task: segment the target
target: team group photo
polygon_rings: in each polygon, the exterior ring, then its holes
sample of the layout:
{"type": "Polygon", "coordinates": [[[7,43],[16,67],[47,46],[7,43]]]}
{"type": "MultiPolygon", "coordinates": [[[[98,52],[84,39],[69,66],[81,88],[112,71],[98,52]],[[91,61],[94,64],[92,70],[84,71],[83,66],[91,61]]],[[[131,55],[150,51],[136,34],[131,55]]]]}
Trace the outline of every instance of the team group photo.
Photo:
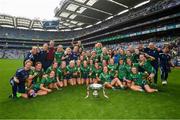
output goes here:
{"type": "Polygon", "coordinates": [[[180,36],[180,23],[179,19],[180,1],[176,0],[92,0],[36,0],[29,1],[17,0],[13,1],[5,0],[0,0],[0,119],[180,119],[179,93],[180,89],[180,36]]]}

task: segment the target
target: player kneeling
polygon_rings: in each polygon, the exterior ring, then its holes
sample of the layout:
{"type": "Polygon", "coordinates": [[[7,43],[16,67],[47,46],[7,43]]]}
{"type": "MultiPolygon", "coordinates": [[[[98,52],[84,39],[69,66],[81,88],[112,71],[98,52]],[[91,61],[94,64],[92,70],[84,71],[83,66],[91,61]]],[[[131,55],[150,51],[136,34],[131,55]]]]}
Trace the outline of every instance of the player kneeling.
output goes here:
{"type": "Polygon", "coordinates": [[[132,67],[131,71],[133,72],[130,74],[130,78],[129,78],[132,82],[131,86],[130,87],[132,90],[137,91],[144,91],[144,90],[149,93],[158,92],[158,90],[156,89],[149,88],[151,87],[147,84],[147,81],[143,79],[143,78],[146,73],[144,73],[138,72],[137,68],[136,67],[132,67]]]}
{"type": "Polygon", "coordinates": [[[86,60],[84,62],[83,60],[83,65],[81,67],[81,77],[82,83],[86,83],[86,85],[89,85],[90,81],[89,79],[90,73],[90,69],[86,60]]]}
{"type": "Polygon", "coordinates": [[[121,82],[118,78],[113,78],[115,79],[111,80],[111,75],[109,74],[107,66],[104,66],[103,68],[103,72],[101,73],[99,77],[100,81],[104,84],[105,88],[115,89],[114,85],[115,86],[117,86],[115,87],[120,86],[122,89],[123,87],[123,86],[121,82]]]}
{"type": "Polygon", "coordinates": [[[32,64],[33,63],[29,60],[28,60],[24,62],[26,63],[25,64],[24,67],[17,70],[14,76],[10,79],[10,83],[12,87],[12,95],[8,96],[11,98],[20,98],[18,97],[28,98],[26,89],[25,88],[25,83],[29,76],[29,72],[31,68],[32,64]]]}
{"type": "Polygon", "coordinates": [[[76,86],[76,77],[75,77],[77,74],[77,70],[75,66],[75,62],[76,61],[72,60],[68,63],[70,64],[66,67],[67,71],[67,75],[70,85],[74,86],[75,84],[76,86]]]}

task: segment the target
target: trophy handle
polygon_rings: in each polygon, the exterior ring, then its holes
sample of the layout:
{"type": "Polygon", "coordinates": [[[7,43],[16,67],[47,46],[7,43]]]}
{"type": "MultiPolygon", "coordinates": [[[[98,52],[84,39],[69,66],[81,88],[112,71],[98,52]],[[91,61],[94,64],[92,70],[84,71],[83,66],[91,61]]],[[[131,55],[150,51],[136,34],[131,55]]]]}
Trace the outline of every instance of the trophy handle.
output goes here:
{"type": "Polygon", "coordinates": [[[105,90],[105,85],[103,85],[103,94],[105,98],[109,99],[110,98],[106,95],[105,90]]]}
{"type": "Polygon", "coordinates": [[[89,85],[87,87],[86,97],[85,98],[86,100],[89,96],[90,92],[89,85]]]}

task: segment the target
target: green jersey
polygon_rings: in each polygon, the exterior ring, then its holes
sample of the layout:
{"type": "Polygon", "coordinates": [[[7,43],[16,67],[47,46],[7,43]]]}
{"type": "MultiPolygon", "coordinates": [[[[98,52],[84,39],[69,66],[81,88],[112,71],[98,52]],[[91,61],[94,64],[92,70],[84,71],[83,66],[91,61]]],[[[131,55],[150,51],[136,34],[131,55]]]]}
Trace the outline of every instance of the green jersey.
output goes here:
{"type": "Polygon", "coordinates": [[[53,69],[51,65],[50,67],[48,67],[47,71],[46,69],[46,74],[48,74],[53,70],[54,70],[56,75],[57,69],[58,68],[53,69]]]}
{"type": "Polygon", "coordinates": [[[76,45],[79,47],[79,51],[81,48],[81,53],[84,49],[84,47],[81,43],[81,45],[76,45]]]}
{"type": "Polygon", "coordinates": [[[31,70],[30,72],[30,76],[31,75],[35,76],[32,81],[34,83],[32,84],[39,83],[40,83],[42,78],[44,74],[44,70],[43,69],[39,71],[35,70],[31,70]]]}
{"type": "Polygon", "coordinates": [[[126,76],[128,80],[129,78],[129,74],[130,76],[132,66],[131,66],[127,64],[125,66],[126,72],[126,76]]]}
{"type": "Polygon", "coordinates": [[[100,62],[98,63],[99,67],[103,68],[103,64],[100,62]]]}
{"type": "Polygon", "coordinates": [[[99,77],[100,79],[103,83],[107,82],[111,82],[111,75],[108,73],[103,73],[105,72],[101,73],[99,77]]]}
{"type": "Polygon", "coordinates": [[[98,61],[98,56],[97,55],[93,57],[90,58],[92,59],[94,63],[98,61]]]}
{"type": "Polygon", "coordinates": [[[85,55],[83,58],[83,61],[87,61],[88,59],[87,55],[86,57],[85,55]]]}
{"type": "Polygon", "coordinates": [[[90,69],[88,65],[87,67],[81,66],[81,77],[84,78],[88,78],[90,71],[90,69]]]}
{"type": "Polygon", "coordinates": [[[112,78],[113,77],[114,77],[117,71],[117,64],[110,64],[106,67],[108,67],[108,70],[112,78]]]}
{"type": "Polygon", "coordinates": [[[73,75],[76,71],[77,73],[77,67],[76,66],[72,68],[72,66],[71,68],[69,64],[66,68],[67,70],[68,73],[69,71],[68,76],[71,78],[76,77],[73,75]]]}
{"type": "Polygon", "coordinates": [[[94,70],[93,68],[92,73],[90,77],[93,78],[100,77],[98,76],[102,73],[102,69],[100,68],[96,69],[94,66],[94,70]]]}
{"type": "Polygon", "coordinates": [[[139,72],[136,74],[131,73],[129,79],[133,81],[134,81],[135,85],[142,86],[146,85],[147,83],[147,81],[143,79],[144,74],[140,72],[139,72]]]}
{"type": "Polygon", "coordinates": [[[67,74],[67,67],[63,68],[61,68],[62,76],[62,80],[66,78],[67,74]]]}
{"type": "Polygon", "coordinates": [[[76,68],[77,74],[76,78],[80,78],[81,76],[81,65],[79,66],[76,65],[76,68]]]}
{"type": "Polygon", "coordinates": [[[47,88],[49,84],[56,82],[56,81],[55,77],[51,78],[49,76],[45,78],[44,77],[41,81],[41,84],[44,84],[47,88]]]}
{"type": "Polygon", "coordinates": [[[120,80],[124,80],[122,79],[126,78],[127,75],[126,66],[125,64],[122,64],[118,66],[118,77],[120,80]]]}
{"type": "Polygon", "coordinates": [[[139,62],[139,66],[144,69],[144,71],[147,71],[149,73],[155,73],[155,70],[151,64],[149,60],[146,60],[143,65],[142,64],[141,67],[139,62]]]}
{"type": "Polygon", "coordinates": [[[61,61],[63,54],[64,56],[64,52],[55,52],[54,56],[56,60],[57,63],[60,64],[61,64],[61,63],[62,59],[61,61]]]}
{"type": "Polygon", "coordinates": [[[102,59],[100,60],[105,60],[107,63],[109,61],[110,57],[108,54],[104,54],[102,53],[101,57],[102,59]]]}
{"type": "Polygon", "coordinates": [[[102,49],[98,47],[94,48],[94,49],[96,52],[97,56],[100,56],[102,52],[102,49]]]}
{"type": "Polygon", "coordinates": [[[90,71],[91,73],[94,68],[94,64],[90,65],[89,64],[90,71]]]}
{"type": "Polygon", "coordinates": [[[126,61],[127,57],[125,54],[118,54],[120,55],[120,59],[124,59],[122,60],[126,61]]]}
{"type": "Polygon", "coordinates": [[[128,59],[128,58],[132,61],[133,60],[133,56],[131,55],[125,55],[125,58],[128,59]]]}
{"type": "Polygon", "coordinates": [[[37,91],[40,90],[40,85],[42,84],[46,87],[50,86],[48,85],[52,83],[57,79],[53,78],[50,78],[49,76],[47,77],[42,79],[40,83],[37,83],[33,85],[33,90],[37,91]]]}
{"type": "Polygon", "coordinates": [[[132,53],[132,63],[138,63],[139,57],[139,55],[134,53],[133,55],[132,53]]]}
{"type": "Polygon", "coordinates": [[[61,82],[63,79],[63,74],[60,67],[59,69],[58,67],[56,77],[58,77],[61,82]]]}
{"type": "Polygon", "coordinates": [[[94,70],[94,64],[90,65],[89,66],[90,71],[88,72],[90,72],[90,76],[88,77],[92,78],[93,68],[94,70]]]}

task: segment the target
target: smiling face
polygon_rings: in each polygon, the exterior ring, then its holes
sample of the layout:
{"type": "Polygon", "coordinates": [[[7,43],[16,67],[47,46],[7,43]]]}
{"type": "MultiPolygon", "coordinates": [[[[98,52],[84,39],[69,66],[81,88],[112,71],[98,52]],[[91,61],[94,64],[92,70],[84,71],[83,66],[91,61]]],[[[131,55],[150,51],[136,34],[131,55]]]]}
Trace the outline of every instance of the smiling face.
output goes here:
{"type": "Polygon", "coordinates": [[[32,47],[31,52],[33,55],[37,54],[37,47],[32,47]]]}
{"type": "Polygon", "coordinates": [[[135,54],[139,54],[139,49],[136,48],[135,50],[135,54]]]}
{"type": "Polygon", "coordinates": [[[66,48],[66,53],[69,54],[71,53],[71,48],[66,48]]]}
{"type": "Polygon", "coordinates": [[[63,46],[61,45],[60,44],[57,48],[58,53],[59,52],[63,51],[63,46]]]}
{"type": "Polygon", "coordinates": [[[145,57],[142,53],[139,57],[140,61],[145,61],[146,58],[145,57]]]}
{"type": "Polygon", "coordinates": [[[65,68],[66,66],[66,62],[64,61],[62,61],[61,66],[61,68],[65,68]]]}
{"type": "Polygon", "coordinates": [[[115,56],[117,54],[117,50],[114,50],[113,53],[115,56]]]}
{"type": "Polygon", "coordinates": [[[154,49],[155,47],[156,46],[152,43],[149,43],[149,46],[147,46],[151,49],[154,49]]]}
{"type": "Polygon", "coordinates": [[[80,66],[81,65],[81,61],[79,60],[76,61],[77,66],[80,66]]]}
{"type": "Polygon", "coordinates": [[[95,66],[95,68],[98,69],[99,67],[99,65],[96,61],[95,66]]]}
{"type": "Polygon", "coordinates": [[[28,60],[28,61],[25,62],[25,66],[24,67],[26,71],[27,69],[27,71],[31,69],[32,63],[32,62],[28,60]]]}
{"type": "Polygon", "coordinates": [[[87,61],[84,61],[83,64],[84,67],[87,67],[87,61]]]}
{"type": "Polygon", "coordinates": [[[93,60],[90,60],[90,65],[93,65],[93,60]]]}
{"type": "Polygon", "coordinates": [[[124,61],[122,60],[124,59],[120,59],[119,62],[120,65],[122,65],[124,61]]]}
{"type": "Polygon", "coordinates": [[[109,63],[112,65],[114,64],[114,59],[110,59],[109,63]]]}
{"type": "Polygon", "coordinates": [[[107,49],[108,48],[104,47],[102,49],[103,54],[107,54],[107,49]]]}
{"type": "Polygon", "coordinates": [[[43,45],[43,50],[46,51],[48,50],[48,44],[46,43],[44,44],[43,45]]]}
{"type": "Polygon", "coordinates": [[[119,52],[122,56],[124,53],[125,52],[121,49],[120,48],[119,52]]]}
{"type": "Polygon", "coordinates": [[[107,66],[107,64],[106,60],[103,60],[102,62],[103,66],[107,66]]]}
{"type": "Polygon", "coordinates": [[[92,57],[95,57],[96,56],[96,52],[94,51],[91,52],[92,57]]]}
{"type": "Polygon", "coordinates": [[[75,64],[73,60],[72,61],[71,60],[69,64],[71,68],[73,68],[75,64]]]}
{"type": "Polygon", "coordinates": [[[54,46],[54,41],[52,39],[49,43],[50,48],[53,48],[54,46]]]}
{"type": "Polygon", "coordinates": [[[81,45],[81,41],[76,42],[79,44],[77,45],[81,45]]]}
{"type": "Polygon", "coordinates": [[[108,72],[108,69],[106,65],[103,69],[103,72],[106,73],[108,72]]]}
{"type": "Polygon", "coordinates": [[[56,62],[53,63],[53,68],[57,68],[58,67],[58,63],[56,62]]]}
{"type": "Polygon", "coordinates": [[[79,48],[78,46],[74,46],[73,52],[78,52],[79,48]]]}
{"type": "Polygon", "coordinates": [[[128,57],[126,61],[128,65],[131,65],[132,63],[131,59],[129,58],[128,57]]]}
{"type": "Polygon", "coordinates": [[[169,48],[168,47],[164,47],[163,50],[164,53],[168,53],[169,52],[169,48]]]}
{"type": "Polygon", "coordinates": [[[133,74],[136,74],[137,72],[137,68],[136,67],[132,67],[131,71],[132,71],[133,74]]]}
{"type": "Polygon", "coordinates": [[[51,71],[49,75],[50,79],[51,78],[55,77],[55,72],[53,71],[51,71]]]}
{"type": "Polygon", "coordinates": [[[42,68],[42,64],[41,63],[37,63],[35,67],[35,68],[37,71],[41,71],[42,68]]]}
{"type": "Polygon", "coordinates": [[[131,56],[131,52],[128,50],[127,49],[126,54],[127,56],[131,56]]]}

